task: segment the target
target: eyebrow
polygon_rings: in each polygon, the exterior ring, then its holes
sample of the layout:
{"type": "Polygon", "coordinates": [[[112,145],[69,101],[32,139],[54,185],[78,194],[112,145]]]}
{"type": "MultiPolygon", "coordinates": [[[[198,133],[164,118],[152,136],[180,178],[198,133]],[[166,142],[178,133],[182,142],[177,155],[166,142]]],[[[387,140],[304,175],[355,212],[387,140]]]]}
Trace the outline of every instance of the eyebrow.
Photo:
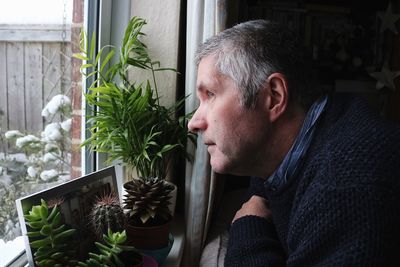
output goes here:
{"type": "Polygon", "coordinates": [[[204,89],[204,84],[202,83],[198,84],[196,84],[196,91],[198,92],[202,92],[206,89],[204,89]]]}
{"type": "Polygon", "coordinates": [[[220,85],[220,81],[213,78],[214,79],[209,79],[205,81],[202,81],[198,84],[196,84],[196,91],[201,92],[203,92],[209,89],[216,90],[220,85]]]}

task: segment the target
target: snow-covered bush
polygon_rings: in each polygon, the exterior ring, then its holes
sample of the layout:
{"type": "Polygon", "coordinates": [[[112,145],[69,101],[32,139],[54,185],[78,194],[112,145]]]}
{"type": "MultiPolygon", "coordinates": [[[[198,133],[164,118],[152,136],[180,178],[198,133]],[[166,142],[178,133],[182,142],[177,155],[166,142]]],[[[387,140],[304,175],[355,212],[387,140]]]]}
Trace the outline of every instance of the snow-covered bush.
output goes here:
{"type": "Polygon", "coordinates": [[[12,129],[4,133],[0,127],[0,239],[11,240],[20,234],[15,204],[15,200],[20,197],[41,189],[47,184],[51,182],[59,182],[67,180],[70,178],[71,140],[70,132],[71,126],[71,102],[68,96],[59,94],[53,97],[43,109],[41,114],[45,118],[46,124],[43,131],[39,133],[21,133],[20,131],[12,129]],[[7,152],[7,141],[15,145],[13,153],[7,152]]]}
{"type": "Polygon", "coordinates": [[[6,140],[14,141],[17,149],[26,154],[27,160],[25,164],[26,170],[26,179],[29,181],[34,181],[39,183],[60,180],[68,179],[70,170],[70,159],[71,139],[70,135],[71,123],[71,101],[67,96],[59,94],[53,97],[47,104],[42,111],[42,116],[49,122],[39,136],[28,134],[25,135],[15,130],[11,130],[5,133],[6,140]],[[52,122],[53,118],[59,115],[60,121],[52,122]]]}

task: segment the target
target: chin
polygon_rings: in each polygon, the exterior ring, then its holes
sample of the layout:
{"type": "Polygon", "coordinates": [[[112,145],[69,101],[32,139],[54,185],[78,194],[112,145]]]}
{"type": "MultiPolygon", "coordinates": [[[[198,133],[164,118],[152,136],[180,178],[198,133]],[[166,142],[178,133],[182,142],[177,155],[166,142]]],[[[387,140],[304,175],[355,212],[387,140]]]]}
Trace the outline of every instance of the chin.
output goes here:
{"type": "Polygon", "coordinates": [[[211,165],[213,171],[217,173],[225,174],[226,173],[224,168],[223,167],[220,163],[216,162],[211,159],[210,161],[210,165],[211,165]]]}
{"type": "Polygon", "coordinates": [[[221,167],[217,166],[211,164],[212,170],[217,173],[223,174],[227,174],[227,173],[224,168],[219,168],[221,167]]]}
{"type": "Polygon", "coordinates": [[[232,172],[232,168],[230,168],[228,164],[221,162],[211,160],[210,163],[211,166],[213,171],[217,173],[224,174],[233,174],[232,172]]]}

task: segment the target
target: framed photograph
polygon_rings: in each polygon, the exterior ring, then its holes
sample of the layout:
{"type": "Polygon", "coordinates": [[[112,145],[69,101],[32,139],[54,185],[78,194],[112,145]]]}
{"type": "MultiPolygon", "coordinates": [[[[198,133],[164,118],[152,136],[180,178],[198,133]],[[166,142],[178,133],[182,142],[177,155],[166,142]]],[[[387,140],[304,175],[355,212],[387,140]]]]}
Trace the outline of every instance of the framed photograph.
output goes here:
{"type": "Polygon", "coordinates": [[[76,245],[77,260],[86,255],[93,245],[96,237],[90,225],[89,215],[96,198],[105,195],[114,194],[118,197],[118,188],[116,179],[115,168],[112,166],[67,182],[45,190],[17,199],[16,202],[19,220],[21,227],[22,234],[24,237],[26,252],[28,258],[29,266],[35,266],[33,254],[34,250],[30,245],[30,239],[27,235],[28,229],[24,215],[29,213],[33,206],[41,205],[41,199],[45,200],[49,207],[53,206],[57,204],[59,208],[65,225],[76,230],[73,238],[76,245]]]}

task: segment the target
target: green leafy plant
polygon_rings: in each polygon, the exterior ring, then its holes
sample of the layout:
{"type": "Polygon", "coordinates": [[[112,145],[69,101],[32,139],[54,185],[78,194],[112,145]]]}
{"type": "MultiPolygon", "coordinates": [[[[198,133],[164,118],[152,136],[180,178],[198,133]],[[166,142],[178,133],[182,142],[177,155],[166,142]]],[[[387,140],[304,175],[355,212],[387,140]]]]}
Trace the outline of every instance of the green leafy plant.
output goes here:
{"type": "Polygon", "coordinates": [[[125,219],[126,217],[124,213],[118,198],[115,194],[107,194],[109,195],[104,195],[97,198],[92,209],[89,217],[93,228],[98,237],[102,238],[104,233],[106,235],[109,229],[113,232],[120,232],[124,230],[125,224],[125,219]]]}
{"type": "Polygon", "coordinates": [[[30,239],[30,246],[35,250],[34,257],[35,262],[39,267],[56,266],[76,266],[77,261],[73,259],[74,253],[73,249],[70,248],[72,237],[76,230],[74,229],[66,229],[66,225],[62,223],[62,217],[57,205],[50,210],[46,202],[42,198],[41,205],[33,206],[29,213],[24,215],[27,225],[30,229],[27,234],[30,239]]]}
{"type": "Polygon", "coordinates": [[[89,253],[89,258],[84,262],[79,262],[77,266],[86,267],[101,267],[108,266],[112,267],[116,266],[120,267],[127,266],[134,266],[140,263],[142,258],[140,254],[136,250],[134,247],[124,245],[127,239],[125,231],[118,233],[120,232],[113,233],[109,228],[107,235],[103,234],[103,240],[104,244],[97,242],[95,244],[100,253],[89,253]],[[123,260],[122,257],[124,253],[129,254],[128,252],[132,253],[128,257],[124,257],[130,259],[129,265],[126,265],[123,260]]]}
{"type": "MultiPolygon", "coordinates": [[[[144,35],[142,28],[146,23],[144,19],[137,17],[133,17],[128,24],[118,52],[115,47],[109,46],[102,47],[95,56],[95,39],[93,35],[89,41],[83,31],[81,36],[80,53],[73,55],[84,62],[80,69],[87,79],[94,79],[85,94],[85,98],[92,110],[93,115],[88,118],[89,129],[91,136],[81,144],[91,150],[108,154],[108,162],[116,161],[126,166],[128,170],[135,170],[140,181],[132,176],[128,178],[128,182],[124,185],[128,190],[124,207],[129,215],[126,228],[129,242],[139,248],[143,248],[134,241],[133,226],[160,226],[167,230],[162,231],[163,235],[158,243],[162,245],[168,245],[168,219],[172,218],[168,207],[170,198],[171,186],[167,186],[165,179],[176,159],[191,159],[186,150],[186,144],[190,139],[194,143],[195,135],[187,131],[187,123],[192,114],[180,116],[176,115],[183,110],[185,98],[178,99],[171,107],[161,106],[156,74],[161,71],[176,71],[169,68],[162,68],[160,62],[152,60],[147,48],[141,40],[144,35]],[[133,69],[138,69],[151,77],[143,82],[138,81],[144,77],[134,77],[133,69]],[[137,190],[132,188],[138,186],[137,190]],[[137,221],[136,225],[131,224],[137,221]]],[[[145,240],[154,240],[146,235],[145,240]]]]}
{"type": "Polygon", "coordinates": [[[175,104],[168,108],[161,105],[156,80],[156,72],[174,69],[160,68],[160,62],[152,60],[145,45],[139,38],[145,34],[140,30],[147,23],[141,18],[133,16],[126,29],[119,53],[119,57],[115,63],[111,63],[115,53],[115,48],[108,46],[101,48],[98,54],[94,56],[95,45],[94,36],[89,43],[83,31],[81,36],[80,53],[73,56],[85,62],[81,67],[82,72],[87,78],[96,77],[94,82],[89,86],[88,91],[85,95],[86,101],[93,107],[99,108],[93,110],[94,115],[89,118],[91,136],[83,142],[82,146],[87,146],[93,151],[109,153],[109,161],[120,160],[124,164],[136,169],[139,177],[157,177],[162,179],[166,177],[172,161],[180,155],[188,156],[185,149],[187,138],[193,140],[194,135],[187,131],[187,121],[190,115],[176,116],[177,110],[183,109],[184,99],[179,100],[175,104]],[[150,72],[151,78],[144,83],[137,83],[132,77],[128,77],[128,73],[131,68],[138,68],[150,72]],[[108,71],[105,67],[110,64],[108,71]],[[108,53],[104,52],[109,49],[108,53]]]}

